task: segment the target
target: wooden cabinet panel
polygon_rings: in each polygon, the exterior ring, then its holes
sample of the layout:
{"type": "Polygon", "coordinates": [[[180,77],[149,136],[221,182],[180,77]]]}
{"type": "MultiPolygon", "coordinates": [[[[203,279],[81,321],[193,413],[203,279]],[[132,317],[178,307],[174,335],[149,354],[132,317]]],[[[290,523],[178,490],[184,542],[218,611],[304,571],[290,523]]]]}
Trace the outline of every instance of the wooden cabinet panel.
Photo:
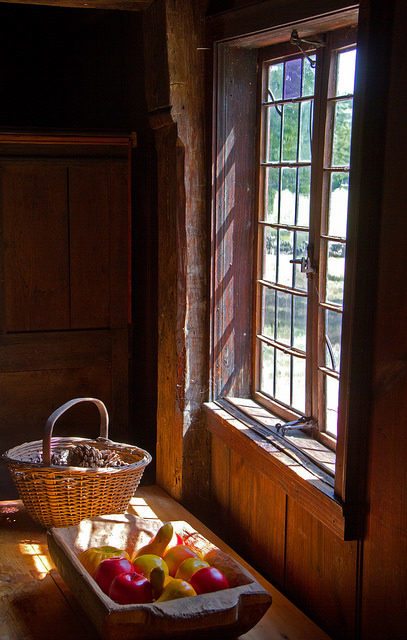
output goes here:
{"type": "Polygon", "coordinates": [[[407,535],[405,530],[396,529],[392,520],[392,515],[386,516],[386,511],[382,511],[379,516],[371,515],[366,538],[364,543],[363,580],[363,598],[361,603],[362,625],[362,637],[378,640],[405,640],[407,633],[407,582],[406,577],[407,535]]]}
{"type": "Polygon", "coordinates": [[[355,622],[355,608],[357,596],[358,570],[358,543],[354,541],[343,541],[303,509],[293,500],[289,498],[287,508],[286,557],[286,594],[336,640],[350,640],[356,637],[355,622]]]}
{"type": "Polygon", "coordinates": [[[69,325],[69,270],[66,171],[65,167],[51,164],[42,160],[16,161],[12,163],[2,162],[0,171],[1,211],[3,226],[4,248],[3,264],[4,274],[4,329],[9,332],[66,329],[69,325]]]}
{"type": "Polygon", "coordinates": [[[103,163],[93,163],[86,165],[68,166],[70,227],[70,284],[71,328],[106,327],[110,324],[109,310],[110,306],[110,239],[109,230],[110,226],[109,203],[109,166],[103,163]]]}
{"type": "MultiPolygon", "coordinates": [[[[65,145],[61,137],[55,144],[48,138],[29,140],[25,152],[22,140],[10,141],[6,155],[0,158],[0,208],[3,236],[0,246],[0,314],[0,414],[1,450],[29,441],[41,439],[45,421],[52,411],[73,397],[97,397],[105,402],[109,413],[112,439],[122,442],[133,442],[129,429],[129,366],[130,360],[129,327],[130,322],[129,303],[131,292],[129,226],[129,139],[119,138],[113,152],[105,149],[106,140],[87,139],[67,137],[65,145]]],[[[80,405],[64,416],[58,428],[58,435],[98,436],[98,417],[89,405],[80,405]]],[[[13,495],[6,468],[0,469],[0,489],[3,496],[13,495]]]]}

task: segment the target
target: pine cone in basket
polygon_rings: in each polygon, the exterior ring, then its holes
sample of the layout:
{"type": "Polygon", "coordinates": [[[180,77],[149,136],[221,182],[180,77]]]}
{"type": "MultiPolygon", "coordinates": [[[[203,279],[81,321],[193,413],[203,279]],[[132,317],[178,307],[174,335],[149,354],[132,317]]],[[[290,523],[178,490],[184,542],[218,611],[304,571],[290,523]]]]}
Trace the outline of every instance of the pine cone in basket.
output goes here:
{"type": "Polygon", "coordinates": [[[116,467],[125,466],[126,464],[115,451],[107,450],[102,450],[101,452],[102,458],[100,466],[105,467],[116,467]]]}
{"type": "Polygon", "coordinates": [[[114,467],[124,466],[127,464],[122,461],[120,457],[116,452],[108,450],[100,450],[88,444],[78,444],[69,451],[67,459],[67,464],[70,466],[75,466],[91,468],[114,467]]]}
{"type": "Polygon", "coordinates": [[[74,447],[70,450],[68,454],[67,463],[69,466],[84,467],[99,467],[101,459],[102,459],[101,452],[96,448],[86,444],[79,444],[74,447]]]}

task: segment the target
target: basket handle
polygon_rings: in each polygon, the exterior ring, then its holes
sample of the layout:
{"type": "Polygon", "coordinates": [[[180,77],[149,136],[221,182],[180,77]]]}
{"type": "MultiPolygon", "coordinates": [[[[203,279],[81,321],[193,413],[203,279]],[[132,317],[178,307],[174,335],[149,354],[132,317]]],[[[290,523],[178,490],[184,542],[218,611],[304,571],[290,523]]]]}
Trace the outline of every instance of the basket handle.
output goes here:
{"type": "Polygon", "coordinates": [[[45,427],[45,431],[43,441],[43,460],[44,466],[50,466],[51,462],[51,440],[54,424],[60,416],[73,406],[82,402],[93,402],[98,408],[101,420],[100,427],[100,437],[106,439],[108,438],[108,415],[106,407],[101,400],[93,398],[83,397],[85,398],[75,398],[62,405],[51,414],[47,420],[45,427]]]}

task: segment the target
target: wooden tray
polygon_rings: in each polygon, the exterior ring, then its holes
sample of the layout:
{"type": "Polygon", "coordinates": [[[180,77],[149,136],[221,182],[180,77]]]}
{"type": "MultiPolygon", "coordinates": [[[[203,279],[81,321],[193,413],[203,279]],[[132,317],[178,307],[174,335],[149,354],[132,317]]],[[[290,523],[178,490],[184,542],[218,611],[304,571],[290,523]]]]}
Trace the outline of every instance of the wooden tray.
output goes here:
{"type": "MultiPolygon", "coordinates": [[[[151,640],[169,638],[208,638],[209,632],[223,638],[232,638],[246,632],[258,622],[271,604],[271,595],[236,561],[232,560],[236,567],[238,586],[221,591],[160,603],[125,605],[119,605],[106,596],[78,560],[78,555],[89,547],[107,545],[125,549],[131,554],[133,550],[147,543],[163,523],[158,519],[144,519],[131,514],[118,514],[87,519],[75,526],[60,528],[50,528],[46,534],[50,554],[60,574],[102,637],[108,640],[151,640]]],[[[197,533],[185,522],[174,521],[174,530],[181,535],[197,533]]],[[[206,540],[200,536],[201,543],[206,540]]],[[[209,547],[214,546],[207,542],[209,547]]]]}

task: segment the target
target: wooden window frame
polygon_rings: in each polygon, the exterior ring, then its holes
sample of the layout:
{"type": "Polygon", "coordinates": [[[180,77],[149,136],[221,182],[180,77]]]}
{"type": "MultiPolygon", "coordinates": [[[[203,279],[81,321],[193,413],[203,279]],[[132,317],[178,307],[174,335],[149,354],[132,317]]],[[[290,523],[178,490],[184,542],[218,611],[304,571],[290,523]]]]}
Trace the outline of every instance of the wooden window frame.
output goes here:
{"type": "MultiPolygon", "coordinates": [[[[244,431],[248,427],[258,434],[255,412],[242,412],[238,402],[228,402],[228,398],[253,398],[251,349],[253,336],[250,330],[253,289],[252,281],[253,263],[249,256],[253,256],[254,229],[246,214],[255,207],[255,170],[256,144],[253,140],[256,116],[250,103],[255,103],[253,83],[257,74],[257,48],[286,41],[295,27],[302,37],[337,28],[357,25],[359,8],[354,4],[340,7],[338,11],[284,24],[274,24],[268,30],[229,38],[218,38],[219,23],[213,23],[214,62],[215,84],[213,110],[213,186],[210,336],[210,402],[206,404],[209,429],[231,444],[239,442],[242,447],[249,446],[250,451],[258,450],[258,455],[266,466],[265,457],[273,467],[276,461],[260,439],[244,431]],[[240,109],[246,114],[237,131],[231,124],[238,119],[240,109]],[[233,86],[233,101],[229,97],[233,86]]],[[[345,540],[360,537],[363,525],[361,502],[367,464],[359,458],[363,448],[363,427],[356,433],[350,429],[349,398],[355,394],[350,388],[353,357],[351,351],[354,318],[358,311],[354,296],[354,287],[345,277],[345,304],[348,310],[342,333],[342,344],[349,344],[342,357],[336,469],[330,488],[323,490],[312,480],[308,483],[305,502],[314,515],[323,521],[345,540]],[[321,508],[323,492],[331,507],[321,508]]],[[[347,256],[348,271],[352,271],[358,257],[353,245],[358,243],[358,223],[351,220],[352,243],[347,256]]],[[[360,166],[355,166],[353,181],[357,193],[349,201],[349,216],[356,216],[360,179],[360,166]]],[[[362,109],[359,105],[354,111],[353,137],[361,119],[355,112],[362,109]]],[[[304,488],[301,480],[295,491],[297,498],[304,488]]]]}
{"type": "MultiPolygon", "coordinates": [[[[292,421],[307,415],[312,419],[312,436],[332,450],[336,449],[336,438],[327,431],[325,423],[325,393],[324,376],[331,375],[339,381],[339,377],[325,365],[324,325],[323,312],[330,308],[342,314],[343,304],[340,311],[333,305],[319,299],[326,286],[326,250],[329,239],[327,230],[328,218],[329,164],[333,146],[332,142],[334,109],[337,99],[333,94],[336,68],[331,58],[338,52],[356,46],[356,25],[346,28],[338,29],[322,34],[314,34],[312,39],[324,43],[324,47],[307,49],[307,55],[314,54],[317,62],[315,79],[314,128],[317,133],[313,140],[311,190],[311,207],[309,228],[311,261],[317,272],[310,275],[308,290],[305,295],[308,301],[307,344],[307,355],[305,412],[298,411],[279,402],[278,398],[273,398],[262,392],[260,380],[260,349],[258,339],[260,333],[261,287],[255,285],[254,298],[254,325],[256,329],[253,336],[254,370],[254,381],[253,398],[283,419],[292,421]]],[[[301,54],[289,43],[259,49],[258,98],[259,121],[257,170],[258,198],[255,209],[263,211],[264,187],[262,164],[265,160],[261,157],[264,141],[266,125],[262,99],[265,71],[269,62],[299,58],[301,54]]],[[[262,278],[260,265],[263,255],[259,232],[255,232],[255,239],[258,270],[254,280],[260,283],[262,278]]],[[[346,239],[336,239],[346,246],[346,239]]],[[[260,215],[255,226],[262,224],[260,215]]],[[[271,166],[281,166],[274,162],[271,166]]]]}

